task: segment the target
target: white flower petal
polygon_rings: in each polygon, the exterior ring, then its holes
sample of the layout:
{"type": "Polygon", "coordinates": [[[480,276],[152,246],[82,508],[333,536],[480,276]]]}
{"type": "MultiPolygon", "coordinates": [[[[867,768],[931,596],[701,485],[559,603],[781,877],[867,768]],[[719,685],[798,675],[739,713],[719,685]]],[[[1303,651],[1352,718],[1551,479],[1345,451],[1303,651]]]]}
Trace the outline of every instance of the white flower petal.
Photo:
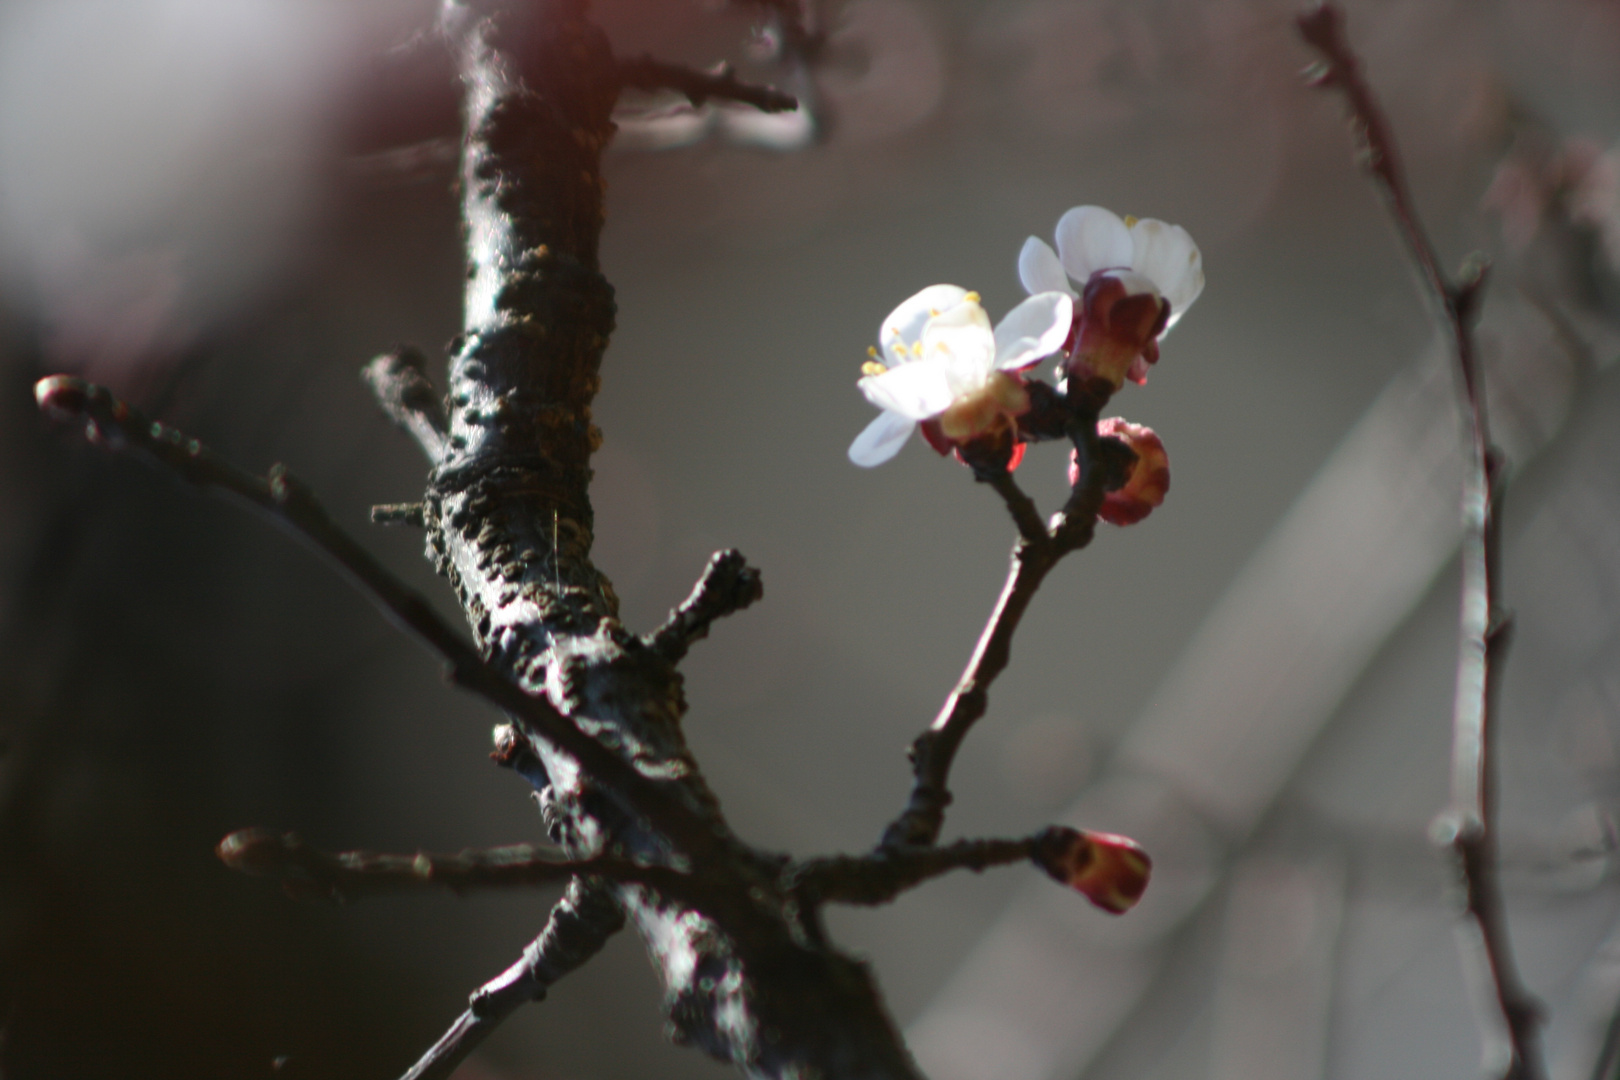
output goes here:
{"type": "Polygon", "coordinates": [[[935,363],[913,363],[894,367],[879,375],[862,377],[857,386],[871,403],[913,421],[928,419],[944,411],[951,403],[954,396],[942,365],[935,363]]]}
{"type": "Polygon", "coordinates": [[[1018,270],[1020,280],[1027,292],[1033,295],[1049,291],[1059,291],[1071,296],[1076,295],[1057,255],[1044,241],[1032,236],[1027,239],[1019,255],[1018,270]]]}
{"type": "Polygon", "coordinates": [[[914,358],[908,349],[920,339],[924,326],[936,314],[958,306],[967,294],[967,290],[953,285],[940,284],[925,288],[896,307],[882,323],[879,334],[879,344],[890,367],[907,363],[914,358]]]}
{"type": "Polygon", "coordinates": [[[1148,276],[1171,305],[1171,322],[1177,321],[1203,290],[1204,281],[1200,250],[1185,229],[1153,219],[1143,219],[1130,228],[1134,244],[1132,268],[1148,276]]]}
{"type": "Polygon", "coordinates": [[[865,467],[872,467],[883,463],[895,456],[907,440],[915,427],[915,423],[893,412],[883,411],[861,432],[849,447],[848,456],[854,464],[865,467]]]}
{"type": "Polygon", "coordinates": [[[1059,220],[1056,230],[1057,253],[1064,269],[1082,287],[1096,270],[1131,266],[1133,245],[1130,232],[1123,221],[1109,210],[1095,206],[1080,206],[1067,211],[1059,220]]]}
{"type": "Polygon", "coordinates": [[[994,329],[996,346],[995,367],[1004,370],[1015,370],[1025,367],[1058,350],[1070,332],[1073,314],[1073,300],[1062,292],[1043,292],[1029,298],[1010,311],[994,329]]]}

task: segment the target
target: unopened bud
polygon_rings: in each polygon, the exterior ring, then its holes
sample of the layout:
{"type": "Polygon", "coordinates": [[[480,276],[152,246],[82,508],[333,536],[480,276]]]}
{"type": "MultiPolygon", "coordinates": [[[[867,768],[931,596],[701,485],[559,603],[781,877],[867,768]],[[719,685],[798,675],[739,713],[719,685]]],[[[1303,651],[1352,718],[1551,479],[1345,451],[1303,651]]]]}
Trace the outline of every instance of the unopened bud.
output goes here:
{"type": "MultiPolygon", "coordinates": [[[[1124,485],[1106,494],[1098,511],[1098,517],[1118,527],[1133,524],[1149,515],[1154,508],[1162,504],[1170,485],[1167,453],[1161,439],[1148,427],[1131,423],[1117,416],[1099,421],[1097,430],[1100,437],[1112,437],[1122,442],[1137,456],[1124,485]]],[[[1077,454],[1071,454],[1070,484],[1078,484],[1081,478],[1077,454]]]]}
{"type": "Polygon", "coordinates": [[[88,398],[88,384],[76,377],[64,375],[54,375],[37,381],[34,389],[37,403],[42,412],[54,420],[65,421],[74,419],[83,414],[88,398]]]}
{"type": "Polygon", "coordinates": [[[260,876],[280,876],[289,865],[291,853],[302,844],[293,834],[279,834],[265,828],[248,828],[229,834],[216,847],[216,855],[229,867],[238,871],[260,876]]]}
{"type": "Polygon", "coordinates": [[[1099,908],[1114,914],[1125,913],[1138,902],[1146,888],[1151,870],[1151,859],[1141,847],[1126,837],[1102,833],[1090,833],[1055,825],[1042,833],[1033,857],[1045,872],[1055,880],[1079,892],[1099,908]]]}

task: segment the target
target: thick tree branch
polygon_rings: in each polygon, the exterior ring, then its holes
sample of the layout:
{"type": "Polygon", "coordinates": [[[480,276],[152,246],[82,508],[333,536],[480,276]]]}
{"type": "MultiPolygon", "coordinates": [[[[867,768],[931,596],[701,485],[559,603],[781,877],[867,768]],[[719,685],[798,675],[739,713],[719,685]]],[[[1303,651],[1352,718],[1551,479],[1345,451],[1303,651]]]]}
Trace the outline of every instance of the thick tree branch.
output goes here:
{"type": "Polygon", "coordinates": [[[675,663],[684,657],[692,644],[707,637],[711,625],[719,619],[746,608],[763,597],[763,586],[759,571],[748,565],[743,555],[736,550],[724,550],[711,557],[692,593],[670,615],[666,622],[646,638],[647,644],[670,663],[675,663]]]}
{"type": "Polygon", "coordinates": [[[669,839],[694,858],[715,851],[714,835],[708,823],[675,796],[578,729],[543,697],[531,695],[486,661],[433,611],[423,598],[403,584],[335,524],[310,491],[279,465],[273,466],[267,478],[256,477],[223,460],[194,439],[154,421],[112,396],[106,389],[69,376],[51,376],[36,384],[36,397],[42,410],[60,421],[82,420],[86,438],[97,445],[139,451],[192,484],[225,492],[243,499],[333,560],[384,611],[448,662],[451,681],[491,701],[523,724],[525,729],[552,743],[658,823],[669,839]]]}
{"type": "Polygon", "coordinates": [[[675,91],[685,96],[693,106],[700,107],[711,99],[739,102],[769,113],[791,111],[799,106],[794,96],[769,87],[746,83],[738,79],[729,65],[720,65],[716,70],[708,72],[699,71],[680,65],[662,62],[645,55],[636,59],[620,59],[618,67],[621,86],[644,91],[666,89],[675,91]]]}
{"type": "Polygon", "coordinates": [[[229,834],[215,849],[222,861],[240,872],[277,879],[292,899],[327,899],[345,902],[369,896],[446,889],[459,894],[475,890],[522,888],[566,882],[577,876],[646,885],[667,895],[690,899],[697,893],[689,876],[666,867],[645,866],[607,855],[578,860],[561,859],[541,848],[524,844],[486,849],[469,849],[453,854],[386,854],[363,851],[328,853],[309,848],[296,834],[252,828],[229,834]]]}
{"type": "Polygon", "coordinates": [[[543,932],[526,948],[517,962],[473,993],[467,1010],[400,1080],[448,1080],[466,1057],[497,1027],[522,1004],[543,999],[549,987],[593,957],[624,924],[624,915],[600,879],[576,877],[553,909],[543,932]]]}
{"type": "Polygon", "coordinates": [[[1485,282],[1485,263],[1472,260],[1457,280],[1449,279],[1418,216],[1401,167],[1392,130],[1364,77],[1344,30],[1344,16],[1335,4],[1323,4],[1298,17],[1300,35],[1322,58],[1313,83],[1343,92],[1363,165],[1373,179],[1452,340],[1466,428],[1467,466],[1464,482],[1460,643],[1453,725],[1452,798],[1445,832],[1463,881],[1467,914],[1479,929],[1493,996],[1505,1022],[1512,1053],[1505,1074],[1509,1080],[1538,1080],[1545,1075],[1539,1036],[1541,1007],[1522,982],[1510,942],[1499,875],[1496,817],[1496,705],[1510,622],[1500,603],[1500,518],[1506,465],[1490,437],[1483,376],[1471,329],[1485,282]]]}

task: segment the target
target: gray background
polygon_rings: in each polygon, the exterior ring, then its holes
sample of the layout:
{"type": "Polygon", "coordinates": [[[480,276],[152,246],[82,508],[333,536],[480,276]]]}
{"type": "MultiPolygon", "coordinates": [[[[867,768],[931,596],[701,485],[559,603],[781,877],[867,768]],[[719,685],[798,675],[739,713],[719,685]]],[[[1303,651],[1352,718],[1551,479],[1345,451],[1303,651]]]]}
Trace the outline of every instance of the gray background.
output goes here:
{"type": "MultiPolygon", "coordinates": [[[[655,626],[718,546],[737,546],[765,571],[766,602],[721,626],[687,661],[690,740],[742,836],[803,855],[869,845],[907,790],[903,748],[952,687],[1000,584],[1012,531],[993,497],[917,441],[880,470],[856,470],[843,450],[873,414],[852,386],[879,321],[901,298],[939,280],[978,289],[995,315],[1018,300],[1017,247],[1082,201],[1184,224],[1203,247],[1209,284],[1148,381],[1115,402],[1166,440],[1175,486],[1142,525],[1105,532],[1047,582],[958,769],[950,835],[1023,832],[1068,815],[1087,827],[1143,831],[1162,876],[1143,911],[1114,922],[1021,869],[935,883],[886,909],[835,914],[837,936],[867,956],[935,1076],[1472,1076],[1481,1050],[1454,941],[1446,866],[1425,838],[1445,795],[1455,592],[1450,554],[1452,419],[1431,322],[1372,191],[1354,171],[1336,100],[1301,89],[1289,5],[1258,0],[944,2],[856,0],[819,82],[832,122],[824,143],[787,154],[725,143],[611,155],[603,264],[620,302],[598,407],[597,552],[634,629],[655,626]],[[1261,546],[1291,521],[1294,547],[1261,546]]],[[[232,507],[64,437],[34,415],[31,382],[57,369],[85,373],[256,470],[284,460],[391,566],[454,612],[409,534],[366,525],[367,506],[419,492],[423,465],[368,401],[357,367],[402,340],[436,349],[458,327],[459,243],[447,171],[412,180],[356,158],[442,130],[455,104],[433,63],[376,59],[427,17],[420,2],[13,0],[0,11],[0,847],[0,973],[7,1001],[0,1064],[8,1077],[272,1076],[385,1076],[402,1070],[542,925],[545,895],[389,899],[343,908],[301,906],[216,864],[211,845],[247,824],[296,830],[319,846],[442,850],[539,838],[522,782],[487,763],[489,711],[440,685],[434,665],[306,551],[232,507]]],[[[1449,261],[1478,246],[1505,256],[1485,320],[1504,437],[1526,469],[1510,506],[1508,593],[1522,620],[1507,680],[1504,787],[1508,887],[1526,977],[1555,1010],[1554,1047],[1578,1064],[1614,1008],[1616,974],[1598,951],[1614,918],[1619,527],[1613,379],[1582,370],[1523,288],[1544,292],[1597,360],[1613,354],[1583,256],[1555,228],[1510,251],[1480,201],[1513,137],[1620,134],[1620,8],[1591,0],[1372,0],[1351,5],[1351,31],[1403,139],[1417,197],[1449,261]]],[[[725,1068],[662,1042],[656,989],[637,942],[628,936],[493,1038],[466,1076],[594,1079],[727,1075],[725,1068]]],[[[706,62],[735,49],[740,26],[694,4],[598,3],[622,48],[706,62]]],[[[1036,447],[1018,475],[1048,510],[1064,493],[1062,453],[1036,447]]]]}

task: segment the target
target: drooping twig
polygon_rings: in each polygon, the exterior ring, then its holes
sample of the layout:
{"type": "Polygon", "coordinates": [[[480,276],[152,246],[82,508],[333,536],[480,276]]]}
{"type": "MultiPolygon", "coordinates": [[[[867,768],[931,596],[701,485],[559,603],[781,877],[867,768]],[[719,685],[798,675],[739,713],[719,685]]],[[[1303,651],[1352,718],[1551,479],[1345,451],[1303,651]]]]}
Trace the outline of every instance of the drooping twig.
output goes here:
{"type": "Polygon", "coordinates": [[[402,1080],[448,1080],[462,1061],[521,1004],[542,999],[550,986],[595,955],[606,941],[624,925],[624,916],[599,878],[575,878],[553,909],[544,931],[526,948],[518,961],[472,994],[468,1008],[414,1066],[403,1075],[402,1080]]]}
{"type": "Polygon", "coordinates": [[[679,662],[693,643],[707,637],[712,622],[746,608],[763,597],[762,579],[758,570],[748,565],[743,555],[736,550],[724,550],[712,556],[700,579],[687,599],[671,612],[666,622],[646,638],[647,644],[671,663],[679,662]]]}
{"type": "Polygon", "coordinates": [[[565,882],[578,875],[643,884],[673,897],[689,896],[691,877],[666,867],[644,866],[608,855],[578,860],[562,859],[530,844],[484,849],[469,849],[453,854],[388,854],[360,851],[329,853],[309,848],[297,835],[252,827],[228,835],[216,848],[217,855],[231,868],[257,876],[276,878],[293,899],[327,899],[345,902],[368,896],[441,889],[462,893],[474,890],[531,887],[565,882]]]}
{"type": "Polygon", "coordinates": [[[1399,160],[1391,128],[1365,79],[1345,34],[1343,13],[1329,2],[1299,16],[1299,33],[1323,60],[1312,81],[1344,93],[1363,165],[1373,178],[1433,302],[1438,306],[1453,345],[1466,428],[1467,457],[1462,504],[1464,522],[1459,655],[1453,725],[1451,805],[1444,830],[1462,877],[1467,915],[1478,927],[1494,997],[1506,1026],[1512,1054],[1504,1075],[1511,1080],[1539,1080],[1545,1073],[1539,1040],[1540,1005],[1523,985],[1511,947],[1497,865],[1496,792],[1496,700],[1511,624],[1500,603],[1500,514],[1506,463],[1490,439],[1484,381],[1471,329],[1485,282],[1485,263],[1473,260],[1456,280],[1449,278],[1417,214],[1399,160]]]}
{"type": "Polygon", "coordinates": [[[770,87],[751,84],[739,80],[729,65],[721,65],[712,72],[699,71],[680,65],[662,62],[645,55],[635,59],[620,59],[618,68],[621,86],[646,91],[669,89],[684,95],[693,106],[700,107],[711,99],[739,102],[769,113],[791,111],[799,106],[794,96],[770,87]]]}
{"type": "Polygon", "coordinates": [[[99,444],[138,451],[198,486],[217,489],[240,497],[332,559],[384,611],[448,662],[451,681],[492,702],[579,762],[589,772],[624,795],[682,850],[696,859],[714,851],[715,834],[694,810],[577,728],[544,698],[529,694],[485,660],[437,614],[423,598],[401,582],[333,522],[311,492],[278,464],[263,478],[245,472],[178,431],[150,420],[100,387],[71,376],[51,376],[35,385],[41,410],[62,421],[83,420],[86,437],[99,444]]]}

